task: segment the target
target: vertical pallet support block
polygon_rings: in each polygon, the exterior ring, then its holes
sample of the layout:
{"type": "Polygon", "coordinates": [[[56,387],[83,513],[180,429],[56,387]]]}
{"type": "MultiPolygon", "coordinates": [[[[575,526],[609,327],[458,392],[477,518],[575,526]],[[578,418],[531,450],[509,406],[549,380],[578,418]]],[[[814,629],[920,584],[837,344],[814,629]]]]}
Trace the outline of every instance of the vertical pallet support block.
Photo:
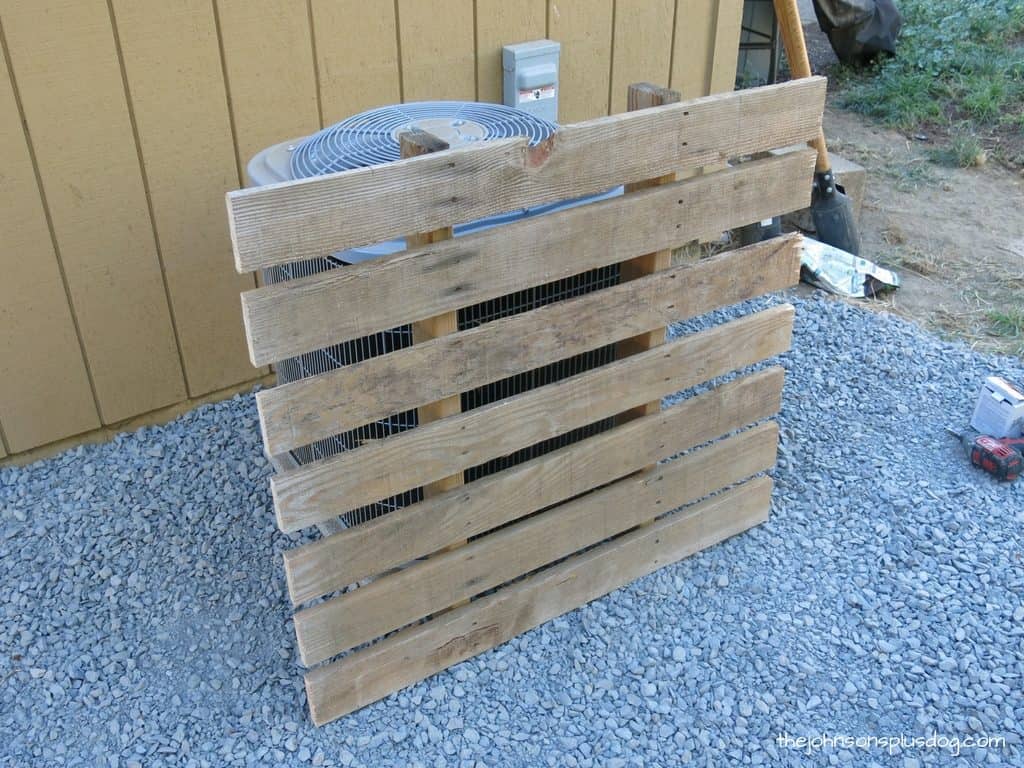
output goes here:
{"type": "Polygon", "coordinates": [[[807,206],[815,152],[806,149],[750,161],[743,158],[807,141],[818,133],[824,101],[824,79],[812,79],[683,101],[651,85],[632,88],[627,113],[562,127],[538,147],[516,138],[448,149],[429,134],[403,135],[403,158],[394,163],[228,194],[229,219],[237,269],[247,271],[403,236],[410,247],[401,253],[247,291],[241,299],[251,360],[260,366],[400,326],[413,326],[412,345],[256,394],[266,454],[274,456],[416,408],[419,426],[311,463],[279,467],[270,484],[279,528],[300,531],[411,489],[424,488],[423,499],[352,527],[331,530],[284,553],[284,565],[312,719],[319,724],[336,719],[767,519],[778,432],[772,417],[780,408],[783,374],[779,366],[744,371],[789,349],[794,309],[785,303],[666,342],[665,326],[796,284],[799,273],[799,237],[785,236],[675,267],[668,254],[684,243],[807,206]],[[462,308],[618,264],[620,282],[459,331],[456,313],[462,308]],[[615,344],[617,359],[462,412],[460,394],[615,344]],[[490,215],[597,193],[620,185],[625,194],[452,238],[452,226],[490,215]],[[598,422],[609,427],[465,483],[463,471],[569,435],[598,422]],[[661,398],[735,372],[741,375],[662,409],[661,398]]]}
{"type": "MultiPolygon", "coordinates": [[[[629,85],[627,97],[627,111],[633,111],[681,101],[681,93],[646,82],[629,85]]],[[[620,279],[627,281],[668,269],[671,265],[672,249],[664,249],[620,263],[620,279]]],[[[666,331],[664,325],[645,333],[626,340],[620,343],[617,350],[620,357],[649,349],[664,343],[666,331]]],[[[654,178],[628,184],[625,191],[631,192],[672,183],[677,180],[677,174],[673,172],[654,178]]],[[[660,410],[660,400],[656,400],[624,414],[624,420],[650,414],[660,410]]]]}
{"type": "MultiPolygon", "coordinates": [[[[413,129],[399,134],[400,152],[402,158],[411,158],[449,149],[449,143],[421,129],[413,129]]],[[[458,328],[458,311],[448,311],[412,324],[413,342],[419,343],[457,332],[458,328]]],[[[418,424],[426,424],[459,413],[462,409],[459,393],[438,401],[420,406],[418,410],[418,424]]],[[[406,238],[408,248],[414,248],[453,238],[453,226],[448,225],[425,233],[413,235],[406,238]]],[[[463,474],[459,472],[426,485],[423,490],[425,499],[440,494],[462,484],[463,474]]],[[[446,548],[454,549],[465,542],[456,542],[446,548]]]]}

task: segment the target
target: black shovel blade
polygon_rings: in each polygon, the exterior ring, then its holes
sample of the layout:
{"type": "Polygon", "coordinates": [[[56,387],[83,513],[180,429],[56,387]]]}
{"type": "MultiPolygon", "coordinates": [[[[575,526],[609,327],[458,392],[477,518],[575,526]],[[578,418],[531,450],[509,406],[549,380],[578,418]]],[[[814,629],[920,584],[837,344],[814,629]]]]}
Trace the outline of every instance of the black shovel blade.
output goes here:
{"type": "Polygon", "coordinates": [[[816,173],[812,195],[811,212],[818,240],[855,255],[860,255],[861,244],[851,201],[836,184],[831,170],[816,173]]]}

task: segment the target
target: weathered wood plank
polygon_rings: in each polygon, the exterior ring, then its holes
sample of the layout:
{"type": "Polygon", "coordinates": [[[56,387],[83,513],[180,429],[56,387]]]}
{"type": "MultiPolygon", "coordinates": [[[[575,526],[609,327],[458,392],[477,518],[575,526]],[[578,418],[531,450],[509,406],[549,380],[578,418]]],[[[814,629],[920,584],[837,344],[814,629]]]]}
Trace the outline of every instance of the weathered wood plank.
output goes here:
{"type": "Polygon", "coordinates": [[[611,416],[671,392],[689,387],[787,351],[790,342],[793,308],[787,305],[744,317],[599,368],[333,456],[271,479],[271,487],[280,529],[294,531],[340,513],[380,500],[611,416]]]}
{"type": "Polygon", "coordinates": [[[770,478],[760,477],[629,533],[460,608],[403,631],[350,656],[306,673],[306,691],[314,723],[326,723],[508,640],[517,635],[625,585],[638,578],[767,520],[772,486],[770,478]]]}
{"type": "Polygon", "coordinates": [[[660,275],[648,277],[502,319],[312,377],[258,392],[256,396],[264,440],[270,453],[280,453],[412,408],[637,335],[648,329],[695,317],[711,310],[794,285],[799,277],[799,235],[787,235],[703,260],[695,264],[674,267],[660,275]]]}
{"type": "MultiPolygon", "coordinates": [[[[664,249],[652,253],[641,255],[620,264],[620,278],[624,283],[671,268],[672,249],[664,249]]],[[[634,83],[629,86],[627,96],[627,107],[629,111],[650,108],[680,101],[680,92],[646,83],[634,83]]],[[[661,345],[665,341],[666,328],[662,325],[625,340],[616,347],[617,356],[621,358],[661,345]]],[[[627,185],[627,192],[669,184],[677,180],[675,173],[627,185]]],[[[660,409],[660,398],[620,415],[620,420],[627,420],[652,413],[660,409]]]]}
{"type": "MultiPolygon", "coordinates": [[[[291,453],[285,452],[274,454],[265,451],[265,454],[275,473],[281,473],[295,469],[300,466],[291,453]]],[[[328,537],[346,529],[340,517],[334,517],[317,522],[316,526],[322,537],[328,537]]]]}
{"type": "MultiPolygon", "coordinates": [[[[402,158],[422,156],[449,149],[449,144],[441,138],[420,129],[415,128],[401,133],[399,137],[402,158]]],[[[413,345],[455,333],[458,329],[457,310],[416,321],[412,326],[413,345]]],[[[422,425],[456,414],[461,410],[461,398],[456,394],[431,402],[417,403],[417,424],[422,425]]],[[[445,226],[429,232],[415,234],[406,238],[407,247],[414,248],[453,238],[453,226],[445,226]]],[[[424,487],[424,495],[428,496],[448,490],[462,483],[463,477],[460,473],[438,480],[424,487]]],[[[371,421],[365,418],[364,423],[371,421]]]]}
{"type": "Polygon", "coordinates": [[[803,142],[818,134],[825,95],[825,78],[814,78],[697,99],[656,109],[611,116],[561,128],[554,138],[529,151],[525,139],[502,140],[380,166],[228,193],[229,218],[237,269],[247,271],[275,264],[318,257],[331,252],[466,221],[517,208],[581,196],[690,167],[718,164],[732,157],[803,142]]]}
{"type": "MultiPolygon", "coordinates": [[[[774,464],[778,437],[777,424],[768,423],[697,450],[679,459],[649,469],[476,540],[462,548],[427,559],[373,581],[357,589],[296,613],[294,619],[298,649],[304,665],[311,666],[448,607],[454,601],[472,597],[597,543],[770,468],[774,464]]],[[[665,450],[676,453],[677,447],[670,442],[665,450]]]]}
{"type": "Polygon", "coordinates": [[[774,367],[763,372],[744,377],[674,405],[661,412],[634,421],[439,496],[284,553],[284,566],[291,598],[296,605],[337,590],[362,579],[438,551],[451,542],[477,535],[626,475],[665,457],[668,443],[682,451],[767,417],[779,411],[783,379],[782,368],[774,367]]]}
{"type": "MultiPolygon", "coordinates": [[[[498,227],[382,259],[260,288],[242,295],[243,311],[252,360],[263,364],[383,330],[637,256],[675,246],[700,236],[718,236],[724,229],[808,205],[813,151],[801,151],[747,163],[724,171],[498,227]]],[[[627,114],[657,112],[660,108],[627,114]]]]}

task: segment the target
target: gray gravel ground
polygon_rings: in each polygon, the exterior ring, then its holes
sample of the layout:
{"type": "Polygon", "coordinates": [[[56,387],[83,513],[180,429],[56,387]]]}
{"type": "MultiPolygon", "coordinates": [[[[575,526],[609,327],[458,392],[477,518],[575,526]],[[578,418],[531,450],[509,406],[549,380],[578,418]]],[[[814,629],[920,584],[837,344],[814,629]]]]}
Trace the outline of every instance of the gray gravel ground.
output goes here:
{"type": "Polygon", "coordinates": [[[615,766],[710,765],[1022,765],[1024,710],[1024,482],[1003,487],[970,467],[942,426],[967,421],[982,376],[997,371],[1024,380],[1021,362],[978,355],[961,345],[945,343],[906,323],[816,296],[798,303],[795,349],[790,355],[772,522],[654,575],[320,730],[308,723],[279,556],[295,542],[274,529],[252,396],[201,408],[164,427],[149,428],[20,469],[0,469],[0,564],[3,580],[0,657],[0,765],[360,765],[615,766]],[[824,733],[858,736],[940,735],[962,739],[983,734],[1005,738],[1005,749],[967,749],[956,759],[945,749],[831,748],[809,753],[777,744],[776,737],[824,733]]]}

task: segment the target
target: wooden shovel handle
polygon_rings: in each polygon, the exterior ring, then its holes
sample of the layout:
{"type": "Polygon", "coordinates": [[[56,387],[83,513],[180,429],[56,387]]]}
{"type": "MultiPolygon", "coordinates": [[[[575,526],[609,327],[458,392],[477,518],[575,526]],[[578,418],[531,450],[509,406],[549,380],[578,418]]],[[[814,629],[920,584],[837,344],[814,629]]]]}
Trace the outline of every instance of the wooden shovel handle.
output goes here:
{"type": "MultiPolygon", "coordinates": [[[[806,78],[812,75],[803,29],[796,0],[772,0],[791,73],[794,79],[806,78]]],[[[816,171],[825,172],[831,168],[823,130],[819,130],[818,136],[809,144],[817,150],[816,171]]]]}

